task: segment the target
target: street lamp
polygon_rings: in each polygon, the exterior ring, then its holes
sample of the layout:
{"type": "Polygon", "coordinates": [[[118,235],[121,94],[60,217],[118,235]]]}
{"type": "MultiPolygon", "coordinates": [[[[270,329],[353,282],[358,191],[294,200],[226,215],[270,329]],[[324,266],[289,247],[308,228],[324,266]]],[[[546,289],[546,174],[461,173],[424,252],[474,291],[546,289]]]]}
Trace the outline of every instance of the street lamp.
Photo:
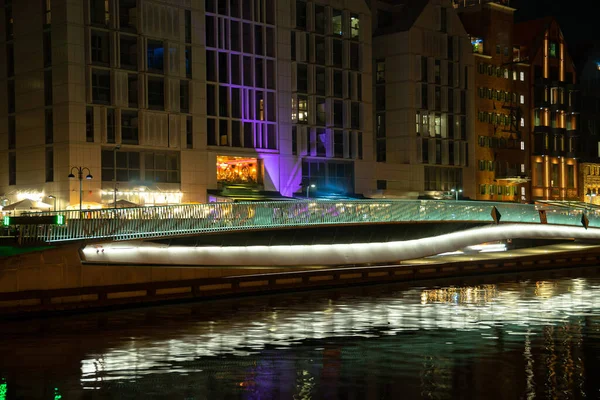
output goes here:
{"type": "Polygon", "coordinates": [[[82,185],[83,175],[84,171],[87,171],[87,176],[86,174],[85,179],[90,180],[93,178],[89,169],[90,168],[84,167],[72,167],[69,175],[68,176],[69,179],[72,179],[76,177],[73,173],[74,169],[78,174],[79,186],[79,191],[80,215],[83,216],[82,203],[83,194],[82,193],[82,185]]]}
{"type": "Polygon", "coordinates": [[[113,148],[113,178],[114,198],[113,202],[114,201],[113,205],[116,212],[117,204],[117,187],[116,166],[116,156],[117,150],[119,150],[121,146],[122,145],[118,144],[113,148]]]}
{"type": "Polygon", "coordinates": [[[459,193],[462,193],[462,189],[455,190],[457,189],[451,189],[451,192],[455,194],[455,198],[457,202],[458,201],[459,193]]]}
{"type": "Polygon", "coordinates": [[[48,195],[47,197],[51,199],[53,199],[54,211],[56,211],[56,197],[53,195],[48,195]]]}
{"type": "Polygon", "coordinates": [[[316,185],[314,184],[308,184],[306,188],[306,196],[308,200],[309,198],[309,192],[310,188],[316,188],[316,185]]]}

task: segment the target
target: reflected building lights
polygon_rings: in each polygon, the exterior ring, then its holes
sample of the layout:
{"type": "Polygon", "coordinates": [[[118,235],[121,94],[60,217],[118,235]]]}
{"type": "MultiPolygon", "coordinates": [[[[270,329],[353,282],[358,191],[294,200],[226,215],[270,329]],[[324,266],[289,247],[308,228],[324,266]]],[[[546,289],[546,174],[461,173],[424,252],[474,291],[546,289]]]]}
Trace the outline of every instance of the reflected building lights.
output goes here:
{"type": "MultiPolygon", "coordinates": [[[[558,358],[567,359],[569,374],[574,378],[583,369],[576,353],[555,354],[554,338],[558,334],[562,338],[580,335],[576,330],[560,332],[547,324],[562,326],[575,312],[584,314],[600,303],[600,290],[589,287],[584,280],[571,281],[562,291],[557,287],[541,296],[531,292],[518,293],[512,290],[504,290],[500,285],[485,285],[466,287],[446,287],[422,290],[414,289],[404,292],[403,297],[390,296],[376,301],[367,299],[343,305],[332,300],[313,310],[298,311],[283,318],[273,311],[255,315],[253,321],[218,321],[197,326],[193,333],[165,340],[131,340],[127,347],[112,348],[103,354],[92,355],[81,362],[81,384],[88,389],[98,387],[100,382],[107,380],[130,379],[160,370],[160,366],[193,361],[202,357],[213,357],[225,354],[236,356],[247,356],[264,350],[266,346],[289,347],[309,339],[317,339],[393,335],[408,331],[445,329],[478,332],[484,337],[494,340],[491,328],[498,325],[510,326],[509,334],[513,332],[525,342],[524,356],[527,363],[526,368],[533,370],[530,345],[532,338],[542,333],[547,356],[544,363],[551,372],[545,379],[545,384],[556,388],[556,363],[558,358]]],[[[529,384],[535,385],[534,378],[529,375],[529,384]]],[[[310,379],[301,383],[310,388],[310,379]]],[[[435,382],[442,377],[431,377],[435,382]]]]}

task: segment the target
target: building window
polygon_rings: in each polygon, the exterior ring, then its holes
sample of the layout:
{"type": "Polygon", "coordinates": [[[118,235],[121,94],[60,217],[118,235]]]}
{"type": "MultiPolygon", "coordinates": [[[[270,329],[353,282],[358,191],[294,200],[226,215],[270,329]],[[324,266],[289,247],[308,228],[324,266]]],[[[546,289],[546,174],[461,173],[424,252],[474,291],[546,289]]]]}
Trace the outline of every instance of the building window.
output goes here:
{"type": "Polygon", "coordinates": [[[292,126],[291,137],[292,155],[297,155],[298,153],[298,147],[297,132],[297,128],[296,126],[292,126]]]}
{"type": "Polygon", "coordinates": [[[121,34],[119,38],[120,40],[120,62],[121,68],[126,69],[133,70],[137,70],[137,46],[138,48],[136,36],[125,35],[121,34]]]}
{"type": "Polygon", "coordinates": [[[148,40],[147,45],[147,64],[149,72],[164,73],[164,47],[162,41],[148,40]]]}
{"type": "Polygon", "coordinates": [[[164,110],[164,78],[150,76],[147,78],[148,98],[148,108],[156,110],[164,110]]]}
{"type": "Polygon", "coordinates": [[[522,70],[521,72],[519,72],[520,81],[524,81],[525,79],[525,74],[522,70]]]}
{"type": "Polygon", "coordinates": [[[307,24],[307,5],[306,1],[301,0],[297,0],[296,3],[296,28],[303,30],[306,30],[307,24]]]}
{"type": "Polygon", "coordinates": [[[110,71],[104,70],[92,69],[92,102],[96,104],[111,104],[111,87],[110,71]]]}
{"type": "Polygon", "coordinates": [[[343,102],[339,100],[335,100],[333,103],[333,118],[334,126],[337,127],[343,127],[343,102]]]}
{"type": "Polygon", "coordinates": [[[342,10],[333,9],[332,12],[332,33],[335,35],[343,36],[342,10]]]}
{"type": "Polygon", "coordinates": [[[441,7],[440,12],[440,31],[445,33],[446,31],[447,33],[447,11],[445,7],[441,7]]]}
{"type": "MultiPolygon", "coordinates": [[[[46,30],[43,34],[43,53],[44,67],[50,67],[52,63],[52,55],[51,36],[51,32],[46,30]]],[[[14,64],[13,66],[14,69],[14,64]]],[[[14,59],[13,62],[14,63],[14,59]]]]}
{"type": "Polygon", "coordinates": [[[520,98],[520,104],[524,104],[525,102],[525,100],[524,95],[520,95],[519,100],[520,98]]]}
{"type": "Polygon", "coordinates": [[[51,0],[43,0],[44,10],[44,26],[48,28],[51,24],[51,0]]]}
{"type": "Polygon", "coordinates": [[[137,74],[128,74],[128,106],[131,108],[138,108],[138,78],[137,74]]]}
{"type": "Polygon", "coordinates": [[[191,149],[193,148],[193,129],[192,121],[193,121],[191,116],[187,116],[186,119],[186,148],[191,149]]]}
{"type": "Polygon", "coordinates": [[[92,107],[86,107],[86,142],[94,142],[94,108],[92,107]]]}
{"type": "Polygon", "coordinates": [[[343,72],[340,70],[334,70],[333,75],[333,96],[339,98],[343,98],[343,72]]]}
{"type": "Polygon", "coordinates": [[[301,93],[307,93],[308,91],[308,76],[307,65],[305,64],[297,64],[297,91],[301,93]]]}
{"type": "Polygon", "coordinates": [[[93,64],[100,65],[110,65],[110,50],[109,33],[105,31],[92,30],[90,39],[91,45],[91,60],[93,64]]]}
{"type": "Polygon", "coordinates": [[[45,143],[48,144],[52,144],[53,142],[54,137],[53,132],[53,113],[52,109],[46,109],[45,112],[45,143]]]}
{"type": "Polygon", "coordinates": [[[184,27],[185,35],[185,43],[191,43],[192,39],[191,18],[191,10],[186,9],[184,13],[185,23],[185,29],[184,27]]]}
{"type": "Polygon", "coordinates": [[[549,44],[549,56],[552,57],[556,58],[557,56],[557,43],[552,41],[550,41],[549,44]]]}
{"type": "Polygon", "coordinates": [[[53,149],[50,148],[45,150],[45,182],[53,182],[54,180],[54,164],[53,149]]]}
{"type": "Polygon", "coordinates": [[[15,149],[16,145],[16,121],[15,116],[8,116],[8,149],[12,150],[15,149]]]}
{"type": "Polygon", "coordinates": [[[6,53],[7,73],[7,77],[9,78],[14,76],[14,47],[13,43],[7,43],[6,46],[6,53]]]}
{"type": "Polygon", "coordinates": [[[216,124],[215,119],[207,118],[207,145],[213,145],[213,146],[217,144],[216,139],[216,124]]]}
{"type": "Polygon", "coordinates": [[[137,0],[118,0],[119,12],[119,26],[120,30],[126,31],[137,32],[137,15],[139,11],[137,4],[137,0]]]}
{"type": "Polygon", "coordinates": [[[360,26],[359,16],[356,14],[351,14],[350,18],[350,22],[351,38],[354,40],[359,40],[360,26]]]}
{"type": "Polygon", "coordinates": [[[354,129],[360,129],[360,103],[356,102],[352,102],[351,105],[351,127],[354,129]]]}
{"type": "Polygon", "coordinates": [[[90,21],[92,25],[108,26],[110,21],[109,1],[105,0],[90,0],[90,21]]]}
{"type": "Polygon", "coordinates": [[[332,58],[333,66],[338,68],[342,68],[343,62],[343,41],[334,39],[332,41],[332,58]]]}
{"type": "Polygon", "coordinates": [[[325,98],[321,97],[317,97],[316,100],[316,125],[323,126],[327,125],[326,124],[326,102],[325,98]]]}
{"type": "Polygon", "coordinates": [[[192,47],[190,46],[186,46],[185,49],[185,65],[186,77],[191,79],[192,75],[192,47]]]}
{"type": "MultiPolygon", "coordinates": [[[[376,87],[376,111],[385,111],[386,107],[386,90],[385,85],[380,85],[376,87]]],[[[427,85],[422,85],[425,86],[427,85]]]]}
{"type": "Polygon", "coordinates": [[[107,111],[107,143],[116,143],[115,126],[115,110],[111,108],[107,108],[106,113],[107,111]]]}
{"type": "Polygon", "coordinates": [[[315,32],[319,34],[325,34],[325,25],[326,27],[325,18],[325,7],[321,5],[315,4],[314,9],[315,15],[314,22],[315,28],[315,32]]]}
{"type": "Polygon", "coordinates": [[[16,185],[16,153],[14,152],[9,152],[8,157],[8,165],[9,185],[16,185]]]}
{"type": "Polygon", "coordinates": [[[308,101],[306,96],[298,96],[298,123],[307,123],[308,121],[308,101]]]}
{"type": "Polygon", "coordinates": [[[334,130],[333,135],[333,156],[336,158],[343,158],[344,156],[344,131],[340,130],[334,130]]]}
{"type": "Polygon", "coordinates": [[[183,113],[189,113],[190,109],[189,90],[189,81],[185,80],[181,80],[180,83],[180,111],[183,113]]]}
{"type": "Polygon", "coordinates": [[[316,151],[315,155],[318,157],[326,157],[326,146],[328,141],[327,138],[327,134],[325,129],[321,128],[317,128],[315,131],[316,138],[315,151],[316,151]]]}
{"type": "Polygon", "coordinates": [[[139,143],[138,132],[138,113],[135,111],[129,111],[123,110],[121,113],[121,135],[123,144],[133,144],[137,145],[139,143]]]}
{"type": "MultiPolygon", "coordinates": [[[[16,98],[15,90],[15,81],[13,80],[8,80],[7,83],[7,105],[8,113],[14,113],[15,111],[15,96],[16,98]]],[[[49,90],[45,87],[46,92],[49,90]]]]}
{"type": "Polygon", "coordinates": [[[52,71],[50,70],[45,70],[44,73],[44,93],[45,105],[50,107],[53,103],[53,90],[52,71]]]}

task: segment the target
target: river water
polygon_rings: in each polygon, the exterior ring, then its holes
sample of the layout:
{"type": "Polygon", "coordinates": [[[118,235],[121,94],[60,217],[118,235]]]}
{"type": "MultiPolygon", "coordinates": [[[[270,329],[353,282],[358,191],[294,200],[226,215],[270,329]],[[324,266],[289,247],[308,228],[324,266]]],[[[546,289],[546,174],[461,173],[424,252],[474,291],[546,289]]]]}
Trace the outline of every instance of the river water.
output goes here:
{"type": "Polygon", "coordinates": [[[418,399],[600,399],[600,275],[596,268],[567,271],[425,283],[418,285],[395,284],[182,304],[0,323],[0,399],[418,399]]]}

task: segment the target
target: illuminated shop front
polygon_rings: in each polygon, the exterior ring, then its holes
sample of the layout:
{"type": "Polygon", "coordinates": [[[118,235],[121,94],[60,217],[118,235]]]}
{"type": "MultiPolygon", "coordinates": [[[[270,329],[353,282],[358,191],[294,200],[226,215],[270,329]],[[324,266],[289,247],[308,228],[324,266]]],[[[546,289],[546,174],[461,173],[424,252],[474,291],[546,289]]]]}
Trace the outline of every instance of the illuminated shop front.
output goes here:
{"type": "Polygon", "coordinates": [[[221,156],[217,156],[216,170],[217,172],[217,182],[222,185],[255,185],[260,183],[260,175],[258,172],[258,159],[251,157],[221,156]]]}

